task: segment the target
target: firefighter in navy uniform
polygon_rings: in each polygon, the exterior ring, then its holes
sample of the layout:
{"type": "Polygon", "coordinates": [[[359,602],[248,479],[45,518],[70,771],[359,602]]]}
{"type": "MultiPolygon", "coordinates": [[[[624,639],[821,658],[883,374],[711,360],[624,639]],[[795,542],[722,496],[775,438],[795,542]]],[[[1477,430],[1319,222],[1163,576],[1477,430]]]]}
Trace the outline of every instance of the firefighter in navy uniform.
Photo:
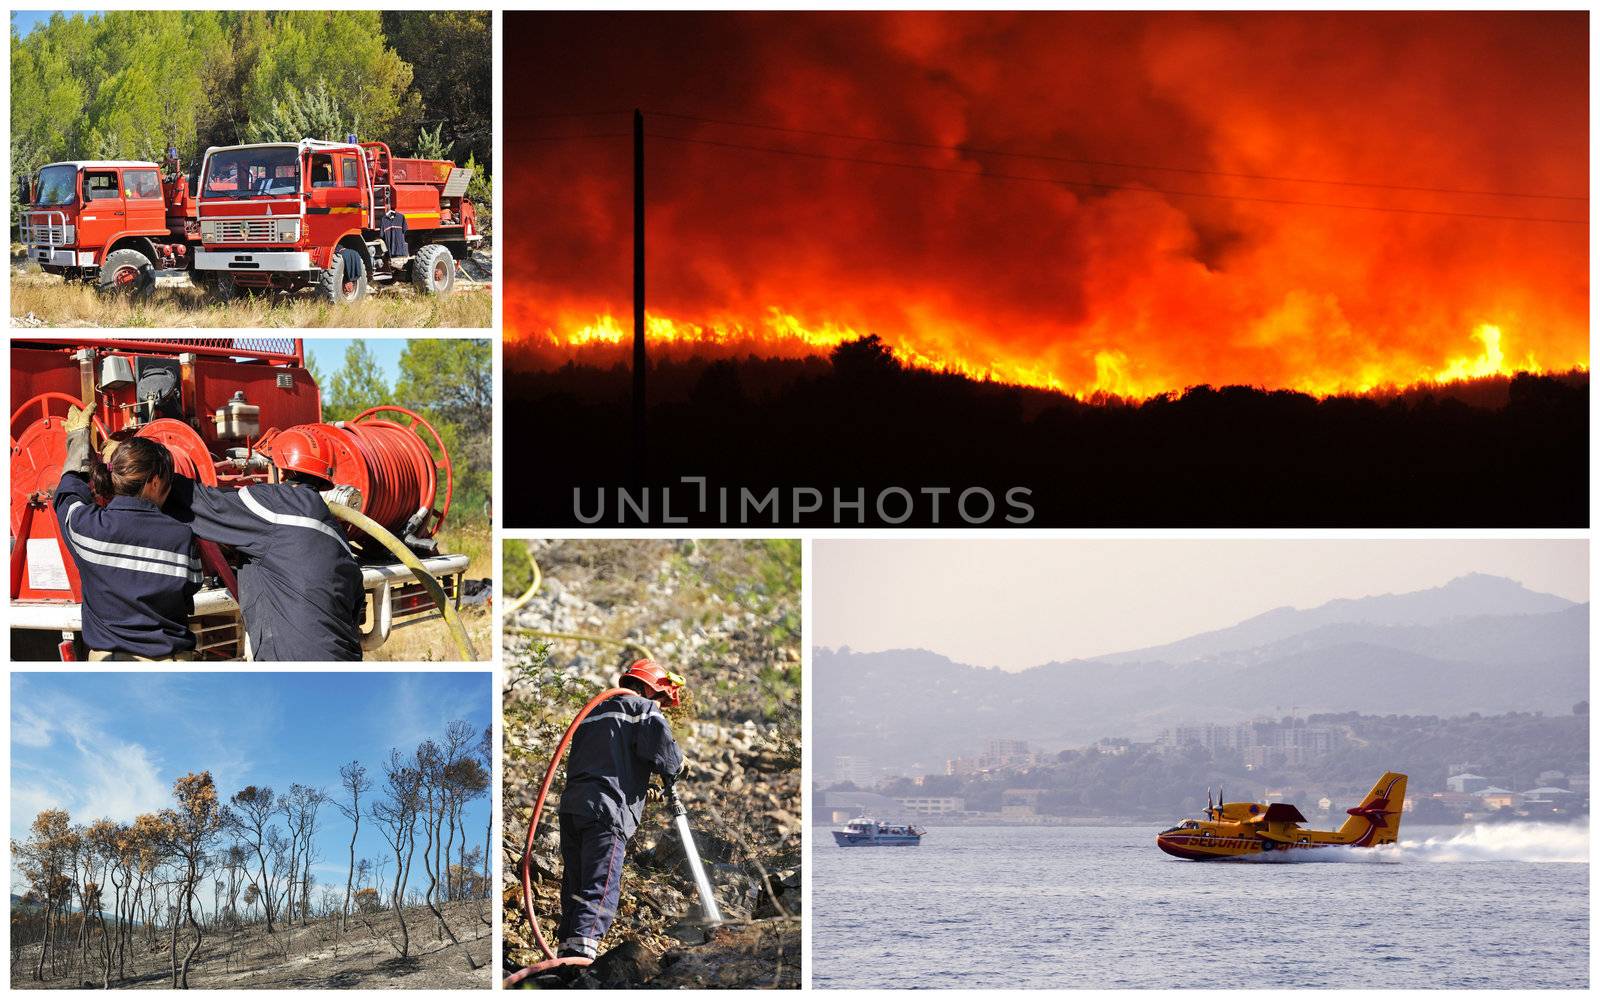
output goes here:
{"type": "Polygon", "coordinates": [[[193,660],[196,640],[188,625],[202,577],[191,528],[161,510],[173,482],[171,454],[155,441],[136,439],[119,448],[107,464],[91,458],[90,431],[93,403],[86,409],[70,407],[66,421],[67,447],[62,476],[53,501],[62,536],[77,567],[82,591],[82,634],[91,660],[193,660]]]}
{"type": "Polygon", "coordinates": [[[330,515],[323,491],[333,491],[331,464],[313,437],[289,430],[275,440],[272,457],[281,481],[229,490],[203,486],[179,476],[172,493],[175,516],[190,523],[197,537],[232,547],[245,559],[237,574],[241,610],[247,637],[248,658],[257,661],[358,661],[362,655],[359,622],[364,596],[361,571],[353,555],[342,523],[330,515]]]}
{"type": "Polygon", "coordinates": [[[598,947],[618,912],[624,850],[640,821],[650,777],[656,772],[669,782],[681,774],[685,763],[661,708],[678,706],[683,680],[647,658],[634,661],[617,683],[636,694],[614,696],[598,705],[579,727],[571,745],[566,782],[559,807],[562,863],[562,918],[558,927],[558,957],[596,958],[598,947]]]}

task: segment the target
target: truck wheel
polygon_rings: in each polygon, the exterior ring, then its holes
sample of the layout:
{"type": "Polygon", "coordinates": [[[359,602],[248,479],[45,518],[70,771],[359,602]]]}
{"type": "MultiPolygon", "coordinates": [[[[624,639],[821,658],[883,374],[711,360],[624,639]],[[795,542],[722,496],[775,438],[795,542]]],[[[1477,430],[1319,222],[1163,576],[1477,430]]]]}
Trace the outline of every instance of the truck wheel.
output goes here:
{"type": "Polygon", "coordinates": [[[447,295],[453,290],[455,278],[455,259],[444,245],[432,244],[420,249],[411,263],[413,282],[418,291],[424,294],[447,295]]]}
{"type": "Polygon", "coordinates": [[[323,270],[317,286],[318,295],[327,301],[338,304],[353,303],[365,297],[368,289],[368,277],[364,259],[358,252],[349,248],[339,248],[333,256],[329,267],[323,270]]]}
{"type": "Polygon", "coordinates": [[[98,285],[101,292],[119,294],[144,294],[153,287],[153,268],[150,259],[139,251],[125,248],[109,253],[99,270],[98,285]]]}

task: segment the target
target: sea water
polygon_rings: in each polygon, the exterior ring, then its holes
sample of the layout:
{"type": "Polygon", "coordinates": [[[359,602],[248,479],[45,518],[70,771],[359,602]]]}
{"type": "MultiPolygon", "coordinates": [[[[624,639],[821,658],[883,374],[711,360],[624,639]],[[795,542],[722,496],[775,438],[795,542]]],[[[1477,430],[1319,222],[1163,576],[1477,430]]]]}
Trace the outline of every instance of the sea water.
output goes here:
{"type": "Polygon", "coordinates": [[[1305,987],[1360,988],[1583,988],[1588,986],[1588,838],[1586,825],[1507,824],[1470,828],[1408,828],[1395,848],[1301,851],[1243,863],[1193,863],[1170,858],[1155,847],[1155,827],[932,827],[919,847],[837,848],[823,826],[812,829],[813,985],[822,988],[1200,988],[1305,987]]]}

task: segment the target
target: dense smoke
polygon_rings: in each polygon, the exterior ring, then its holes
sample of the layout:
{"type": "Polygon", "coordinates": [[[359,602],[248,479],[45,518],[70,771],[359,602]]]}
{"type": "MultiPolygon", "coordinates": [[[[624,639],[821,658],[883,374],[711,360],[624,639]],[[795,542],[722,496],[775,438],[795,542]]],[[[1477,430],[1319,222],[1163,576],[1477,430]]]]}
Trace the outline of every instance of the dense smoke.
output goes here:
{"type": "Polygon", "coordinates": [[[1524,369],[1588,366],[1588,226],[1527,219],[1588,219],[1587,14],[931,14],[507,15],[508,334],[555,362],[573,341],[613,342],[631,332],[631,110],[644,108],[648,133],[649,307],[661,336],[762,344],[771,354],[817,349],[874,331],[907,361],[1070,390],[1143,394],[1198,383],[1248,383],[1321,392],[1524,369]],[[669,114],[921,143],[893,144],[694,121],[669,114]]]}

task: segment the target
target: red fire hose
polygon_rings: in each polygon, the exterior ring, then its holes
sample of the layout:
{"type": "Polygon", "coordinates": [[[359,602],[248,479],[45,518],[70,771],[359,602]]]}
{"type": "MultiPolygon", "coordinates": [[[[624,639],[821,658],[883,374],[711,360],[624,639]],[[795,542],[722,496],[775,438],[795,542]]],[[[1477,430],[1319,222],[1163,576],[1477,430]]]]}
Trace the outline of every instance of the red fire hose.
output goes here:
{"type": "Polygon", "coordinates": [[[558,964],[555,952],[544,938],[540,929],[533,903],[532,870],[533,851],[539,821],[558,766],[577,728],[595,707],[611,697],[634,693],[622,687],[614,687],[602,691],[590,699],[577,714],[567,728],[556,748],[541,784],[530,821],[523,855],[519,867],[524,915],[532,928],[534,936],[547,961],[528,966],[503,979],[502,988],[510,988],[530,976],[547,970],[558,964]]]}
{"type": "Polygon", "coordinates": [[[421,415],[399,406],[372,407],[343,424],[369,468],[371,507],[367,512],[374,520],[391,528],[403,526],[420,510],[427,512],[427,518],[416,529],[426,537],[436,532],[448,513],[453,489],[453,468],[441,435],[421,415]],[[437,487],[442,473],[445,485],[442,502],[438,502],[437,487]],[[428,445],[429,438],[437,450],[437,457],[428,445]]]}

